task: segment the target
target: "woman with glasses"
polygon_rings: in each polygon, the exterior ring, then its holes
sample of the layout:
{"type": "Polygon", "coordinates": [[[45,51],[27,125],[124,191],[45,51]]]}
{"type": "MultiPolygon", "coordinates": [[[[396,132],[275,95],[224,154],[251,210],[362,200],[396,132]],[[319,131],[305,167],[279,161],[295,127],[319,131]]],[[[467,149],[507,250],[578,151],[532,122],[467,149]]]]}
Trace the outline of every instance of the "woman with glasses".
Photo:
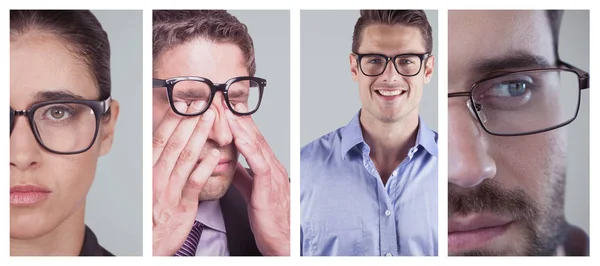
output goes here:
{"type": "Polygon", "coordinates": [[[84,224],[86,198],[95,175],[98,158],[110,151],[119,107],[118,103],[111,99],[110,52],[108,37],[96,17],[89,11],[14,11],[10,11],[10,172],[10,239],[11,255],[105,256],[113,254],[100,246],[94,233],[84,224]]]}

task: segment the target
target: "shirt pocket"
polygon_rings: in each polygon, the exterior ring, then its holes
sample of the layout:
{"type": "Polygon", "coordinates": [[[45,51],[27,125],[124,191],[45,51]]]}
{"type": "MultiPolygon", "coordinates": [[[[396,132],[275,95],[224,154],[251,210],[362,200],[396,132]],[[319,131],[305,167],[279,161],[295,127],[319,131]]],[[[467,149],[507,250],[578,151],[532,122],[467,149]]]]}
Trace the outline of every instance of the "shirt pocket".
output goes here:
{"type": "Polygon", "coordinates": [[[310,252],[312,256],[358,256],[362,255],[364,249],[363,244],[363,238],[364,236],[362,218],[358,217],[348,217],[340,219],[334,219],[310,221],[306,224],[308,243],[310,246],[310,252]]]}

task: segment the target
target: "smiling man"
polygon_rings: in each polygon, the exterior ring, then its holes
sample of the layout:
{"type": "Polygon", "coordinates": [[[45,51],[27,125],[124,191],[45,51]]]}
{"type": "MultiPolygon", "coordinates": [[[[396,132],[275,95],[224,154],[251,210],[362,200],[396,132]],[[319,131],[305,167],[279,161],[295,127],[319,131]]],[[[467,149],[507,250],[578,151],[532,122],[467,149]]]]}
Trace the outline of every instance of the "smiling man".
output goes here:
{"type": "Polygon", "coordinates": [[[563,11],[523,11],[449,11],[449,85],[448,104],[449,146],[448,251],[450,255],[588,255],[588,237],[582,230],[567,223],[564,213],[566,162],[566,126],[577,117],[581,91],[588,88],[590,76],[586,72],[561,60],[558,51],[558,34],[563,11]]]}
{"type": "Polygon", "coordinates": [[[437,133],[428,128],[419,115],[419,104],[422,98],[424,85],[431,80],[434,67],[434,57],[432,53],[432,29],[423,10],[362,10],[354,29],[352,51],[349,55],[350,68],[353,79],[358,85],[362,107],[347,125],[321,137],[301,149],[301,254],[313,256],[382,256],[437,255],[437,200],[437,133]]]}

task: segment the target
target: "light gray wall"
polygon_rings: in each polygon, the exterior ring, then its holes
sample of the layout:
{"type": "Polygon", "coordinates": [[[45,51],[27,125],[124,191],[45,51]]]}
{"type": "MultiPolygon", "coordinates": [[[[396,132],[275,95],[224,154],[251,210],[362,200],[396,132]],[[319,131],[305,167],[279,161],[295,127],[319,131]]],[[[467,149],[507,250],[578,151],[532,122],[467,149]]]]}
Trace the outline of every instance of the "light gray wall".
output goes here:
{"type": "MultiPolygon", "coordinates": [[[[300,19],[301,45],[301,71],[300,75],[301,99],[300,139],[303,146],[325,134],[346,125],[361,107],[358,90],[358,85],[352,79],[348,56],[351,51],[353,28],[359,16],[359,10],[302,10],[300,19]]],[[[437,131],[437,117],[438,103],[437,99],[438,87],[437,71],[439,62],[436,57],[434,72],[431,82],[424,87],[424,92],[420,107],[420,114],[430,128],[437,131]]],[[[436,11],[425,10],[426,14],[433,30],[433,55],[437,56],[438,47],[437,28],[438,20],[436,11]]]]}
{"type": "MultiPolygon", "coordinates": [[[[289,173],[290,165],[290,14],[289,10],[229,10],[230,13],[247,26],[254,43],[257,68],[256,76],[267,79],[267,83],[259,110],[252,116],[259,129],[269,144],[275,155],[289,173]]],[[[239,159],[247,166],[242,156],[239,159]]]]}
{"type": "Polygon", "coordinates": [[[85,223],[95,232],[100,244],[115,255],[142,256],[142,250],[142,122],[142,10],[104,10],[102,11],[93,11],[107,33],[111,48],[112,98],[120,102],[120,110],[115,131],[115,138],[110,152],[99,159],[98,167],[95,179],[87,198],[85,223]]]}
{"type": "MultiPolygon", "coordinates": [[[[577,119],[571,124],[568,127],[569,136],[568,141],[568,162],[566,196],[565,213],[568,221],[580,227],[589,234],[590,226],[590,199],[589,195],[590,191],[589,160],[589,135],[590,129],[589,125],[590,121],[589,116],[589,97],[590,89],[582,91],[581,103],[579,113],[577,119]]],[[[590,26],[589,11],[585,10],[571,10],[565,11],[560,32],[559,54],[562,60],[586,71],[590,71],[589,62],[590,26]]]]}

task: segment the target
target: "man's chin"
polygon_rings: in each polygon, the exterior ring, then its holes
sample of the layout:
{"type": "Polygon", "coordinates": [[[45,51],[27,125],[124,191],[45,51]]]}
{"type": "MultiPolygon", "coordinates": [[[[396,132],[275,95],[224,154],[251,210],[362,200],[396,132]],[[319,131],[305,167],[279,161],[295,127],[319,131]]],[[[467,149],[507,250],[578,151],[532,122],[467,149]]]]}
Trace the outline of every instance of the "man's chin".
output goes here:
{"type": "Polygon", "coordinates": [[[233,177],[233,173],[231,174],[217,174],[213,175],[208,179],[199,196],[199,201],[208,201],[217,200],[224,196],[231,184],[233,177]]]}

